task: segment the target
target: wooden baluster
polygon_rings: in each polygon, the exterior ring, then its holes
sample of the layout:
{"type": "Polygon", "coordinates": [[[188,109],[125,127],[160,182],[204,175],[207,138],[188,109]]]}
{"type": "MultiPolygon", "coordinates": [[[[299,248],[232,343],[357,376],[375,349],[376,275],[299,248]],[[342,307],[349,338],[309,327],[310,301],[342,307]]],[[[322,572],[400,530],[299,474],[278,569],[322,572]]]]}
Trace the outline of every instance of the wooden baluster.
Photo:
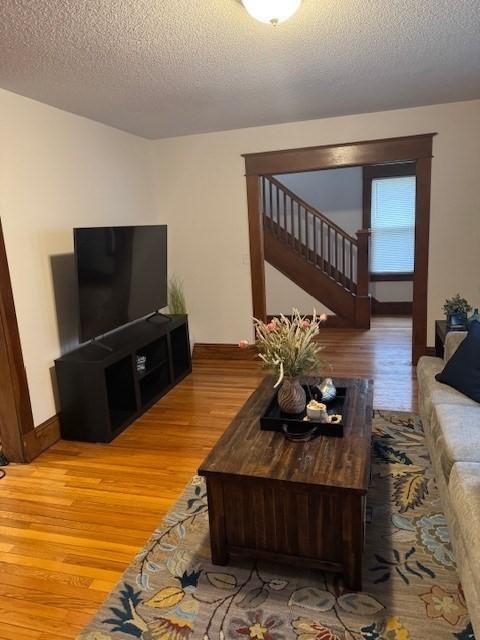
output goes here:
{"type": "Polygon", "coordinates": [[[295,248],[295,232],[294,221],[293,204],[293,200],[290,196],[289,201],[290,199],[290,219],[292,238],[292,246],[294,250],[295,248]]]}
{"type": "Polygon", "coordinates": [[[328,252],[327,254],[328,266],[328,273],[331,277],[332,273],[331,258],[331,244],[330,227],[331,226],[327,225],[327,238],[328,244],[327,248],[328,252]]]}
{"type": "Polygon", "coordinates": [[[266,205],[266,181],[265,176],[262,176],[262,214],[263,212],[264,221],[267,221],[267,225],[271,228],[271,221],[268,216],[267,214],[266,205]]]}
{"type": "Polygon", "coordinates": [[[343,286],[346,287],[346,282],[345,263],[345,236],[342,236],[342,266],[343,282],[343,286]]]}
{"type": "Polygon", "coordinates": [[[309,222],[309,214],[307,210],[305,208],[305,217],[306,239],[306,257],[308,263],[310,260],[310,243],[309,222]]]}
{"type": "Polygon", "coordinates": [[[304,244],[303,223],[303,219],[301,206],[302,205],[298,204],[299,217],[300,225],[299,229],[300,229],[299,233],[300,241],[300,251],[303,256],[304,250],[304,244]]]}
{"type": "Polygon", "coordinates": [[[353,268],[354,264],[354,246],[351,240],[349,244],[350,246],[350,289],[352,292],[356,292],[356,284],[354,278],[353,268]]]}
{"type": "Polygon", "coordinates": [[[289,233],[287,223],[286,202],[286,193],[284,190],[283,195],[283,215],[285,231],[285,235],[284,236],[287,242],[288,245],[289,243],[289,233]]]}
{"type": "Polygon", "coordinates": [[[323,220],[320,220],[320,248],[321,268],[323,272],[325,270],[324,257],[324,224],[323,220]]]}
{"type": "Polygon", "coordinates": [[[273,215],[273,192],[272,183],[269,179],[269,210],[270,218],[272,222],[272,226],[275,232],[277,234],[277,230],[275,225],[273,225],[274,220],[273,215]]]}
{"type": "Polygon", "coordinates": [[[280,215],[280,191],[278,186],[276,186],[276,203],[277,219],[279,227],[279,231],[281,237],[282,234],[281,222],[280,215]]]}
{"type": "Polygon", "coordinates": [[[301,225],[301,223],[300,206],[298,202],[297,203],[297,215],[298,235],[298,252],[301,253],[302,247],[301,225]]]}
{"type": "Polygon", "coordinates": [[[303,217],[304,229],[304,250],[305,254],[304,254],[308,262],[308,229],[307,225],[308,223],[306,210],[302,207],[303,212],[302,219],[303,217]]]}
{"type": "Polygon", "coordinates": [[[313,216],[313,254],[314,264],[316,268],[318,266],[317,255],[317,220],[316,216],[313,216]]]}
{"type": "Polygon", "coordinates": [[[339,279],[338,258],[338,233],[336,229],[334,231],[334,246],[335,266],[335,280],[338,281],[339,279]]]}

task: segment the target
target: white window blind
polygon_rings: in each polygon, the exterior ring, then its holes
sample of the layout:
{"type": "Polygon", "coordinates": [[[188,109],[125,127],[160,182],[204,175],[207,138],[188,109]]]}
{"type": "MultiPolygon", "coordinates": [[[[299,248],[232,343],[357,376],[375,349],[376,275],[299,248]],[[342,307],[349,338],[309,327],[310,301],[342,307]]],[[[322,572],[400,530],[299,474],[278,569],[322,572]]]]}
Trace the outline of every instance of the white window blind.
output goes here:
{"type": "Polygon", "coordinates": [[[414,269],[415,196],[416,182],[415,176],[401,176],[403,177],[378,178],[372,179],[371,190],[371,273],[411,273],[414,269]]]}

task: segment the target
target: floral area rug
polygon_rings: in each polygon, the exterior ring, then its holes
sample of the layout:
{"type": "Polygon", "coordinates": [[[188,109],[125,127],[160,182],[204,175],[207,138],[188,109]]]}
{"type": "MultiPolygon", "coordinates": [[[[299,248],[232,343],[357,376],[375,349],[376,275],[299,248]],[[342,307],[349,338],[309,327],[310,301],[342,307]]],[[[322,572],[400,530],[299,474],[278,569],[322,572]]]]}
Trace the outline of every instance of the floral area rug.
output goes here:
{"type": "Polygon", "coordinates": [[[81,640],[225,640],[454,640],[474,640],[448,537],[446,525],[425,444],[420,420],[411,414],[376,411],[374,422],[372,484],[368,496],[368,518],[363,576],[364,591],[355,593],[345,589],[340,578],[317,571],[262,563],[233,561],[227,568],[210,564],[207,503],[203,479],[195,477],[143,550],[139,553],[89,625],[80,636],[81,640]]]}

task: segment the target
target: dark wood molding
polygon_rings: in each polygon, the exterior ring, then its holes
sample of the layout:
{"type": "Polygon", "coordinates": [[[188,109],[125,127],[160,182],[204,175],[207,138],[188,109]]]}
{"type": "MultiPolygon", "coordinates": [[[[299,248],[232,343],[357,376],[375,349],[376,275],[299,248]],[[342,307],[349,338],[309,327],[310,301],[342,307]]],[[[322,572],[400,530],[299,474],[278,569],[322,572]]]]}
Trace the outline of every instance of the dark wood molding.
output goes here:
{"type": "Polygon", "coordinates": [[[430,219],[431,175],[431,157],[417,159],[416,166],[416,198],[415,251],[415,269],[413,285],[413,317],[412,340],[412,360],[415,365],[421,356],[425,354],[427,343],[428,280],[429,245],[430,219]]]}
{"type": "Polygon", "coordinates": [[[230,360],[256,360],[258,352],[256,348],[253,344],[245,348],[241,348],[236,344],[204,343],[195,343],[193,351],[193,360],[207,359],[230,360]]]}
{"type": "Polygon", "coordinates": [[[25,437],[25,443],[28,461],[30,461],[34,459],[60,439],[60,422],[59,415],[57,414],[47,420],[30,432],[25,437]]]}
{"type": "Polygon", "coordinates": [[[377,316],[381,315],[386,316],[411,316],[413,312],[413,303],[408,301],[390,302],[382,302],[372,297],[372,313],[377,316]]]}
{"type": "Polygon", "coordinates": [[[261,320],[265,320],[266,316],[266,291],[264,261],[264,248],[263,225],[262,219],[260,213],[260,197],[259,180],[257,176],[247,176],[247,193],[249,224],[250,252],[251,264],[262,264],[262,269],[251,269],[251,280],[253,312],[254,317],[261,320]]]}
{"type": "Polygon", "coordinates": [[[365,179],[365,169],[368,167],[363,167],[362,190],[362,224],[363,228],[370,228],[371,224],[371,186],[372,182],[371,179],[365,179]]]}
{"type": "Polygon", "coordinates": [[[33,431],[34,426],[29,393],[20,340],[14,301],[2,228],[0,222],[0,438],[3,451],[8,460],[15,462],[25,462],[28,458],[24,438],[33,431]]]}
{"type": "Polygon", "coordinates": [[[408,162],[401,162],[376,165],[371,165],[363,167],[363,178],[371,180],[377,178],[397,177],[410,176],[415,176],[415,161],[408,162]]]}
{"type": "MultiPolygon", "coordinates": [[[[245,348],[240,348],[238,344],[228,343],[195,343],[193,351],[193,360],[233,360],[238,361],[244,360],[251,361],[253,360],[258,361],[258,352],[256,346],[252,344],[245,348]]],[[[329,329],[355,329],[354,324],[341,316],[328,314],[326,322],[321,325],[322,330],[329,329]]],[[[266,320],[269,321],[275,317],[279,317],[280,313],[273,315],[267,315],[266,320]]],[[[304,316],[311,319],[311,315],[304,316]]],[[[285,316],[291,318],[290,314],[285,316]]]]}
{"type": "Polygon", "coordinates": [[[370,281],[375,282],[412,282],[414,278],[414,273],[370,273],[370,281]]]}
{"type": "MultiPolygon", "coordinates": [[[[350,329],[355,328],[354,322],[349,320],[338,315],[331,314],[327,314],[327,320],[321,324],[322,331],[323,329],[336,328],[334,329],[343,328],[350,329]]],[[[279,317],[280,314],[276,314],[274,315],[268,315],[266,320],[271,321],[275,317],[279,317]]],[[[313,316],[306,313],[305,317],[310,320],[312,320],[313,316]]],[[[288,319],[292,319],[292,316],[288,314],[284,314],[288,319]]]]}
{"type": "Polygon", "coordinates": [[[248,154],[244,154],[247,176],[270,175],[308,171],[312,171],[333,168],[393,162],[412,161],[425,157],[431,157],[432,138],[436,133],[428,133],[419,135],[336,144],[248,154]]]}
{"type": "Polygon", "coordinates": [[[379,140],[371,140],[316,147],[273,151],[262,153],[244,154],[246,171],[251,262],[252,296],[253,315],[264,318],[266,314],[264,249],[261,217],[259,179],[264,175],[320,170],[351,166],[377,165],[388,163],[415,162],[417,183],[416,200],[415,261],[412,356],[414,364],[425,351],[427,334],[427,307],[430,201],[431,162],[434,132],[425,134],[379,140]]]}

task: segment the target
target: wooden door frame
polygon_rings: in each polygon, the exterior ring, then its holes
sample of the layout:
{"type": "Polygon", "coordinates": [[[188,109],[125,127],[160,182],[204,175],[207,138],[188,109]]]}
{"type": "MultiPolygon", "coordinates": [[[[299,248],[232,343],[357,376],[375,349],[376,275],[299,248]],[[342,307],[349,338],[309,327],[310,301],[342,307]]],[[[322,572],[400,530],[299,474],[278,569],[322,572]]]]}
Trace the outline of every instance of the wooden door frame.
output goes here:
{"type": "Polygon", "coordinates": [[[427,353],[427,297],[429,242],[431,172],[432,149],[434,132],[418,135],[303,148],[244,154],[247,192],[253,313],[256,318],[266,319],[266,297],[263,229],[260,207],[259,177],[271,175],[400,162],[414,161],[416,169],[416,184],[415,269],[413,281],[413,299],[412,359],[415,364],[421,355],[427,353]]]}
{"type": "Polygon", "coordinates": [[[25,462],[30,459],[28,441],[29,437],[34,431],[34,425],[28,387],[20,340],[3,233],[2,226],[0,220],[0,440],[4,454],[10,462],[25,462]]]}

